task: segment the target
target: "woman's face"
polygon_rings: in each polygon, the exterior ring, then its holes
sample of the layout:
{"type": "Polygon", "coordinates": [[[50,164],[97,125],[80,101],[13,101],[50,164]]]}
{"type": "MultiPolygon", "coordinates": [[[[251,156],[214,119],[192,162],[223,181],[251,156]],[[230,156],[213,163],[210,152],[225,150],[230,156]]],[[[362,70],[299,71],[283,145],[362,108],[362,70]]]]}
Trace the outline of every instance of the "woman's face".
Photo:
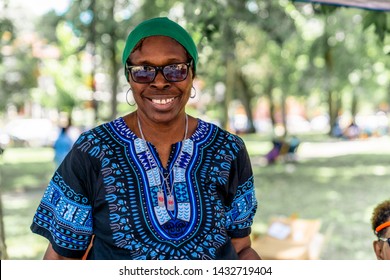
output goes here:
{"type": "MultiPolygon", "coordinates": [[[[390,245],[387,241],[383,241],[375,240],[373,246],[374,246],[374,250],[378,260],[390,260],[390,245]]],[[[384,238],[390,238],[390,228],[387,228],[385,234],[384,233],[384,238]]]]}
{"type": "MultiPolygon", "coordinates": [[[[180,82],[168,82],[159,70],[153,82],[144,84],[133,81],[130,74],[129,82],[132,89],[135,101],[138,107],[138,113],[142,118],[146,118],[156,123],[167,123],[178,118],[184,114],[186,105],[190,97],[193,80],[192,68],[190,69],[187,78],[180,82]]],[[[144,39],[141,46],[134,51],[130,56],[131,65],[140,65],[163,66],[178,63],[188,63],[188,57],[184,47],[172,38],[164,36],[152,36],[144,39]]]]}

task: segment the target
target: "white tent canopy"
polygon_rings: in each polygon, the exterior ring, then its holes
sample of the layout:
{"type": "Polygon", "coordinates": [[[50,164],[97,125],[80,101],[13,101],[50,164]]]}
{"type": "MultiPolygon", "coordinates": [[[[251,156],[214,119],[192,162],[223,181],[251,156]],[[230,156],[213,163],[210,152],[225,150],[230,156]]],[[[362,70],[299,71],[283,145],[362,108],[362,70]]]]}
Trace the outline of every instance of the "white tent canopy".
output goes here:
{"type": "Polygon", "coordinates": [[[295,2],[303,2],[312,3],[325,4],[339,6],[351,7],[367,9],[371,10],[384,11],[390,11],[390,0],[323,0],[319,1],[313,0],[292,0],[295,2]]]}

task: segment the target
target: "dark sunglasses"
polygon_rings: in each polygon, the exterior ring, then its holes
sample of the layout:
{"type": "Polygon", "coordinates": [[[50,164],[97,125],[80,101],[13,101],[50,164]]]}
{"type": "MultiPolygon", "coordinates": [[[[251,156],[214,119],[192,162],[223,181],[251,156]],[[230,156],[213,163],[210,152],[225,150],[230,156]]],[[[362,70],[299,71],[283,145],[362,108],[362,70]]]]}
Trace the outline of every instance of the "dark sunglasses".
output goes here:
{"type": "Polygon", "coordinates": [[[390,247],[390,238],[386,238],[380,237],[378,239],[384,242],[387,242],[389,245],[390,247]]]}
{"type": "Polygon", "coordinates": [[[127,75],[131,75],[133,81],[139,83],[152,83],[160,70],[164,77],[168,82],[178,82],[182,81],[186,79],[188,75],[190,67],[192,67],[192,60],[187,63],[178,63],[161,66],[141,65],[128,65],[126,62],[125,68],[126,66],[127,75]]]}

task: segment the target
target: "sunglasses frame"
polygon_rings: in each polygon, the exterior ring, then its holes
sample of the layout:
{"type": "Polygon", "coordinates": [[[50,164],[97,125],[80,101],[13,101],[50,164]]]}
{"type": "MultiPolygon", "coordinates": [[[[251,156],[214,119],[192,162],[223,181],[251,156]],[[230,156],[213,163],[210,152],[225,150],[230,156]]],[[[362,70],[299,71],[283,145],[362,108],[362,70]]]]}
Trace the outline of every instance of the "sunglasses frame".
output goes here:
{"type": "Polygon", "coordinates": [[[126,62],[125,66],[127,74],[127,78],[129,81],[129,76],[131,75],[133,81],[137,83],[144,84],[152,83],[155,79],[159,71],[160,72],[161,72],[166,81],[171,82],[179,82],[183,81],[187,78],[189,73],[189,69],[192,68],[193,64],[193,60],[192,59],[188,62],[174,63],[161,66],[145,65],[128,65],[126,62]],[[164,72],[165,67],[171,66],[173,65],[186,65],[187,67],[187,71],[186,75],[184,79],[172,81],[172,80],[167,79],[164,72]],[[155,74],[152,80],[151,81],[143,82],[136,81],[131,70],[131,69],[135,67],[150,67],[154,69],[155,70],[155,74]]]}
{"type": "Polygon", "coordinates": [[[385,242],[387,242],[389,245],[390,247],[390,238],[378,237],[379,240],[385,242]]]}

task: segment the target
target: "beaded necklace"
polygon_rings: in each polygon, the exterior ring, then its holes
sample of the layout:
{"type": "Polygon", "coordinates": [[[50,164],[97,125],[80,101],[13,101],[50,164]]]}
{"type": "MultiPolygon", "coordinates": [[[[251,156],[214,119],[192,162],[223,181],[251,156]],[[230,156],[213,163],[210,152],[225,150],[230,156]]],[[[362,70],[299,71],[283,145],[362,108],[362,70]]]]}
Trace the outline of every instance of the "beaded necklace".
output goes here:
{"type": "MultiPolygon", "coordinates": [[[[180,161],[182,154],[184,143],[182,143],[177,159],[172,167],[169,171],[166,177],[158,166],[157,162],[150,150],[144,136],[140,122],[139,118],[137,116],[137,121],[139,130],[142,138],[145,144],[146,149],[147,153],[147,159],[150,166],[152,166],[151,159],[157,168],[160,174],[163,179],[163,184],[165,184],[167,191],[167,206],[165,206],[165,201],[163,189],[162,184],[158,186],[157,198],[158,202],[158,206],[166,208],[170,211],[174,211],[175,207],[174,205],[175,201],[173,190],[173,186],[172,189],[169,180],[170,176],[174,168],[178,166],[178,162],[180,161]]],[[[182,142],[187,138],[188,128],[188,116],[186,113],[185,120],[185,133],[182,142]]],[[[153,177],[156,174],[153,172],[153,177]]]]}

